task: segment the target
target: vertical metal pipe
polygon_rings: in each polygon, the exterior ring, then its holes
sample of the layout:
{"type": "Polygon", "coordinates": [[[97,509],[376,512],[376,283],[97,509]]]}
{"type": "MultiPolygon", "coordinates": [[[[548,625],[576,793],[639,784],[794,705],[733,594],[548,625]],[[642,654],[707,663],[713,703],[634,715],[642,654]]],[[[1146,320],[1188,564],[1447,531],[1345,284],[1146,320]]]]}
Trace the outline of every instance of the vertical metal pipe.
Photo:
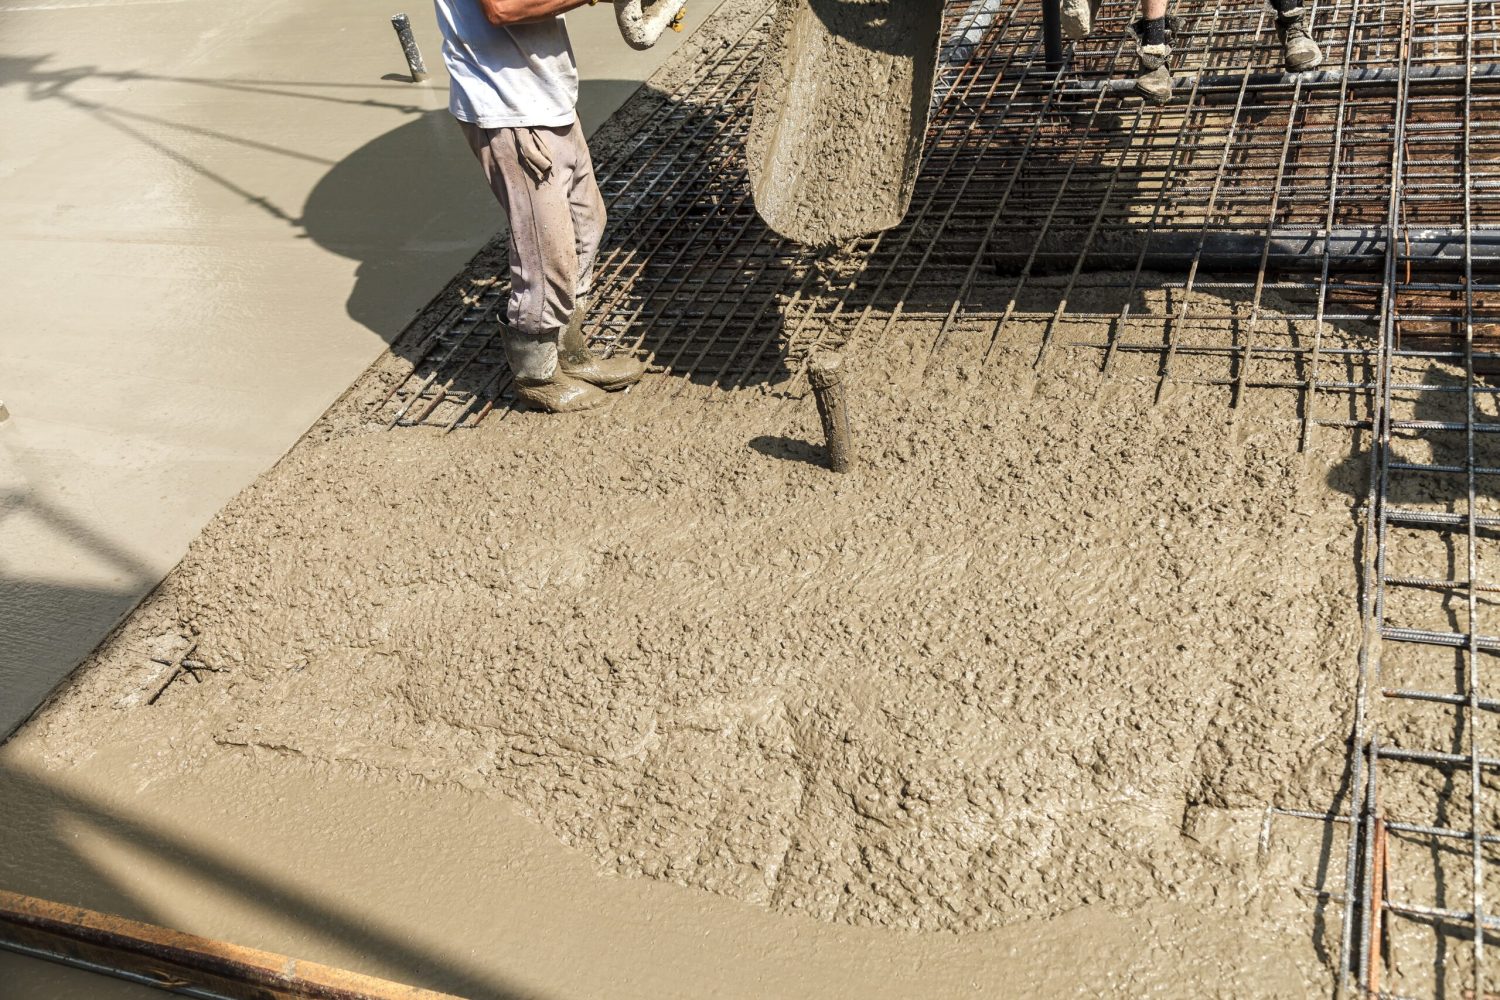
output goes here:
{"type": "Polygon", "coordinates": [[[833,472],[843,473],[851,470],[855,462],[854,448],[840,356],[829,353],[821,353],[810,360],[808,375],[824,430],[829,466],[833,472]]]}
{"type": "Polygon", "coordinates": [[[1046,69],[1050,72],[1060,71],[1063,66],[1063,43],[1061,21],[1060,0],[1042,0],[1043,20],[1043,37],[1046,69]]]}
{"type": "Polygon", "coordinates": [[[429,77],[412,31],[408,15],[403,12],[391,17],[391,22],[397,34],[414,83],[425,81],[429,77]]]}

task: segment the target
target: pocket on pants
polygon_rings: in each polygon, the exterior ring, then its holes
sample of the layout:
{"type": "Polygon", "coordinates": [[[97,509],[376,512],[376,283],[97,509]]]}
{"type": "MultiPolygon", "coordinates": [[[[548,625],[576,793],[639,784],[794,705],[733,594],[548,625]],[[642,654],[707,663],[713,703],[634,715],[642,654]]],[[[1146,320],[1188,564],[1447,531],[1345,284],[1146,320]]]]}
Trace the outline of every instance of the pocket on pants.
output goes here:
{"type": "Polygon", "coordinates": [[[514,134],[520,161],[526,165],[533,176],[539,182],[545,182],[550,175],[553,168],[553,160],[543,140],[534,128],[527,127],[514,129],[514,134]]]}

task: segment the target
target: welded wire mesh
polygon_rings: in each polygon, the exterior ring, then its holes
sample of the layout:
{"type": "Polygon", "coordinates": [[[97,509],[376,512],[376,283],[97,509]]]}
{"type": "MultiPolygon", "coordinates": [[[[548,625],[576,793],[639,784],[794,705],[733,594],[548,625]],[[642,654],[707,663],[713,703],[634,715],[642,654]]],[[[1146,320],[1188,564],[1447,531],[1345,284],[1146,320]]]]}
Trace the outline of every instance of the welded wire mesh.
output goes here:
{"type": "Polygon", "coordinates": [[[1500,928],[1493,913],[1500,811],[1496,808],[1497,703],[1489,695],[1487,669],[1500,645],[1488,613],[1499,590],[1486,572],[1500,557],[1495,507],[1500,423],[1496,389],[1478,376],[1494,367],[1494,328],[1500,314],[1492,233],[1500,218],[1494,169],[1500,132],[1490,72],[1496,52],[1496,14],[1491,4],[1405,2],[1399,6],[1390,181],[1385,230],[1392,235],[1382,278],[1381,355],[1372,396],[1372,463],[1365,546],[1366,630],[1352,758],[1345,920],[1346,978],[1378,995],[1494,995],[1500,974],[1485,964],[1486,933],[1500,928]],[[1413,253],[1407,241],[1427,226],[1444,233],[1445,253],[1413,253]]]}
{"type": "MultiPolygon", "coordinates": [[[[611,220],[587,331],[598,343],[636,352],[689,383],[733,386],[786,380],[813,347],[907,333],[939,349],[955,338],[995,345],[1093,345],[1107,369],[1144,353],[1124,369],[1146,378],[1214,380],[1239,393],[1252,384],[1296,390],[1311,421],[1314,396],[1364,388],[1378,303],[1369,279],[1345,275],[1362,267],[1377,279],[1395,97],[1391,79],[1399,20],[1389,4],[1338,0],[1314,14],[1332,71],[1293,81],[1279,75],[1272,21],[1257,2],[1240,2],[1184,11],[1175,66],[1182,98],[1164,110],[1146,107],[1109,86],[1133,73],[1133,55],[1123,32],[1128,5],[1107,4],[1096,33],[1079,46],[1061,78],[1043,67],[1038,6],[980,0],[951,6],[938,98],[913,208],[902,227],[831,251],[813,252],[778,239],[753,215],[742,152],[765,31],[764,19],[693,68],[635,138],[599,164],[611,220]],[[1279,268],[1327,257],[1331,281],[1283,280],[1279,268]]],[[[507,375],[494,333],[506,287],[500,279],[438,329],[385,411],[390,422],[470,426],[506,397],[507,375]]],[[[1454,30],[1448,13],[1434,14],[1431,66],[1457,71],[1441,32],[1454,30]]]]}
{"type": "MultiPolygon", "coordinates": [[[[954,334],[1003,342],[1017,318],[1047,317],[1027,297],[1033,290],[1050,302],[1072,265],[1162,264],[1151,252],[1162,239],[1179,249],[1211,220],[1215,228],[1264,226],[1263,193],[1275,180],[1258,160],[1277,160],[1286,127],[1272,128],[1256,116],[1287,114],[1285,94],[1225,108],[1196,97],[1165,111],[1146,109],[1097,86],[1131,71],[1133,56],[1117,26],[1124,16],[1106,6],[1103,26],[1061,81],[1042,66],[1038,11],[1033,5],[987,2],[952,5],[938,99],[915,200],[907,221],[895,230],[820,254],[783,242],[760,225],[751,205],[742,151],[765,29],[762,20],[689,74],[634,142],[599,164],[612,219],[587,330],[599,341],[639,352],[689,381],[721,386],[774,382],[793,374],[811,347],[913,327],[938,347],[954,334]],[[1224,183],[1212,184],[1227,161],[1224,183]]],[[[395,421],[467,425],[503,396],[506,376],[493,332],[505,288],[501,281],[444,324],[392,400],[395,421]]],[[[1265,73],[1272,64],[1270,27],[1253,14],[1258,34],[1242,27],[1209,45],[1220,23],[1239,25],[1253,16],[1220,7],[1207,23],[1184,34],[1181,72],[1221,65],[1265,73]]],[[[1147,272],[1063,311],[1048,329],[1048,342],[1075,320],[1094,328],[1104,298],[1128,300],[1147,287],[1163,296],[1183,285],[1143,267],[1147,272]]],[[[1213,291],[1180,318],[1186,323],[1237,321],[1242,310],[1213,291]]],[[[1145,318],[1137,308],[1117,329],[1112,354],[1157,347],[1130,335],[1145,318]]],[[[1321,205],[1317,189],[1286,199],[1289,205],[1321,205]]]]}

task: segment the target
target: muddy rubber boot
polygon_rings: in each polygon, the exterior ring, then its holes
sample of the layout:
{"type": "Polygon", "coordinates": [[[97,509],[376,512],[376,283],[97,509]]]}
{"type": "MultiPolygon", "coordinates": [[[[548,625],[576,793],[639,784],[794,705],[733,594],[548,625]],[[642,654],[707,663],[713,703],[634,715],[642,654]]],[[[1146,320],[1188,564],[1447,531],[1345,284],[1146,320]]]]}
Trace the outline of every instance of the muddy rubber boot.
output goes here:
{"type": "Polygon", "coordinates": [[[533,380],[517,377],[515,381],[515,392],[518,400],[530,407],[552,413],[580,412],[597,408],[608,402],[608,394],[602,389],[567,375],[558,370],[548,379],[533,380]]]}
{"type": "Polygon", "coordinates": [[[588,349],[582,328],[587,306],[580,305],[575,310],[568,326],[562,334],[559,351],[559,366],[563,374],[607,391],[618,391],[638,383],[645,373],[645,365],[636,359],[622,356],[601,358],[588,349]]]}
{"type": "MultiPolygon", "coordinates": [[[[1147,37],[1151,30],[1145,19],[1140,19],[1127,26],[1128,33],[1135,39],[1140,66],[1135,85],[1135,91],[1146,100],[1157,105],[1165,105],[1170,101],[1173,91],[1172,77],[1167,65],[1172,53],[1169,40],[1158,41],[1147,37]]],[[[1161,39],[1169,39],[1171,27],[1169,20],[1162,30],[1161,39]]]]}
{"type": "Polygon", "coordinates": [[[1142,69],[1136,79],[1135,92],[1151,103],[1158,105],[1167,105],[1173,96],[1173,83],[1171,74],[1164,64],[1151,68],[1147,68],[1143,58],[1142,69]]]}
{"type": "Polygon", "coordinates": [[[1308,29],[1306,14],[1299,8],[1287,13],[1277,15],[1277,32],[1282,45],[1284,65],[1288,72],[1295,73],[1311,71],[1323,63],[1323,53],[1308,29]]]}
{"type": "Polygon", "coordinates": [[[578,412],[598,407],[608,401],[608,394],[601,389],[564,373],[560,367],[558,338],[553,335],[531,335],[502,323],[501,330],[503,347],[515,377],[515,393],[518,401],[530,407],[552,413],[578,412]]]}
{"type": "Polygon", "coordinates": [[[1063,33],[1068,39],[1081,40],[1091,33],[1101,0],[1061,0],[1061,25],[1063,33]]]}

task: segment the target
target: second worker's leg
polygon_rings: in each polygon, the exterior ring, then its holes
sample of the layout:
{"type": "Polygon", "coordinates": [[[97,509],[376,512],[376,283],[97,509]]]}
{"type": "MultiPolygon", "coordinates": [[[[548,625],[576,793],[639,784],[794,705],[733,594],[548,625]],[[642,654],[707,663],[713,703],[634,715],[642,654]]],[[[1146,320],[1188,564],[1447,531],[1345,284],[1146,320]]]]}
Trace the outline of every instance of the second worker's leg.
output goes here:
{"type": "Polygon", "coordinates": [[[601,357],[589,349],[583,331],[593,280],[594,268],[606,222],[606,208],[597,183],[586,139],[577,121],[561,139],[567,150],[565,168],[568,173],[569,204],[575,241],[578,272],[575,308],[561,339],[560,366],[566,374],[609,391],[624,389],[640,381],[646,368],[639,360],[623,355],[601,357]]]}
{"type": "Polygon", "coordinates": [[[1166,104],[1172,96],[1172,77],[1167,64],[1172,53],[1167,15],[1167,0],[1143,0],[1141,18],[1128,27],[1136,42],[1140,68],[1136,82],[1136,90],[1142,97],[1156,104],[1166,104]]]}
{"type": "Polygon", "coordinates": [[[1271,0],[1276,16],[1277,33],[1282,47],[1283,62],[1289,72],[1305,72],[1317,68],[1323,62],[1323,55],[1310,30],[1310,18],[1301,0],[1271,0]]]}

